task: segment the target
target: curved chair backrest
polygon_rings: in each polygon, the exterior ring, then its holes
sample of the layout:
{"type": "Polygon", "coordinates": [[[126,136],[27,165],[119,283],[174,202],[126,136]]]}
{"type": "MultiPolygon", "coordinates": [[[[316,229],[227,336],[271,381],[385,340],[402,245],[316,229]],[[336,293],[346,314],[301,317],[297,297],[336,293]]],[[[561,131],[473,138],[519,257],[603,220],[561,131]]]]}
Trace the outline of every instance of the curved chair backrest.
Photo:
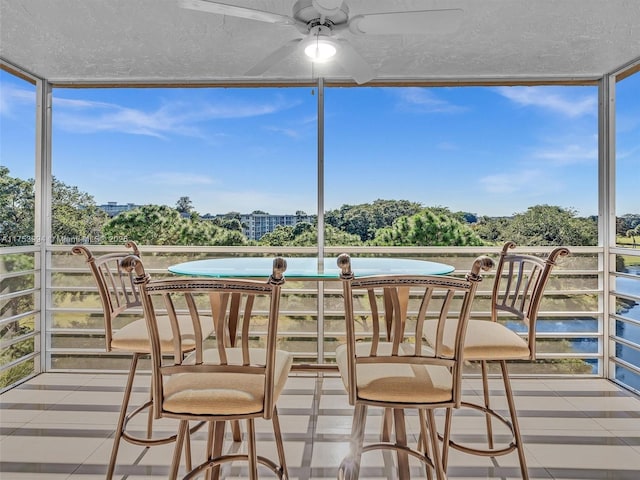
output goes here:
{"type": "Polygon", "coordinates": [[[357,387],[357,366],[361,364],[431,365],[444,366],[451,369],[453,376],[451,399],[454,404],[459,404],[463,345],[467,323],[478,283],[482,280],[481,270],[488,270],[493,267],[493,260],[484,256],[477,258],[470,273],[464,278],[442,275],[382,275],[357,278],[351,270],[349,256],[343,253],[337,260],[341,270],[346,317],[348,389],[351,405],[358,398],[357,387]],[[425,321],[437,319],[436,342],[429,347],[423,339],[425,321]],[[445,348],[445,326],[450,322],[455,325],[455,340],[447,339],[445,348]],[[363,327],[356,331],[358,324],[363,327]]]}
{"type": "Polygon", "coordinates": [[[132,251],[105,254],[95,258],[89,248],[78,244],[71,249],[73,254],[84,255],[97,286],[103,310],[104,320],[106,350],[111,351],[114,319],[128,309],[142,306],[141,298],[138,289],[134,284],[132,274],[123,270],[120,263],[126,257],[132,254],[140,257],[140,252],[135,242],[129,241],[124,245],[132,251]]]}
{"type": "Polygon", "coordinates": [[[496,271],[496,279],[493,286],[491,319],[496,322],[501,318],[516,318],[526,325],[528,332],[528,341],[531,358],[535,360],[535,336],[537,316],[547,283],[558,258],[570,254],[569,250],[564,247],[557,247],[545,258],[529,255],[510,253],[509,250],[516,247],[514,242],[508,241],[503,247],[496,271]]]}
{"type": "Polygon", "coordinates": [[[138,257],[132,255],[122,260],[123,269],[136,272],[135,283],[139,286],[151,342],[153,389],[156,417],[163,416],[164,391],[163,384],[165,376],[179,375],[183,373],[209,373],[230,374],[235,377],[244,374],[264,377],[264,401],[261,415],[270,419],[274,408],[274,376],[276,357],[276,345],[281,287],[284,282],[283,273],[286,269],[286,261],[279,257],[274,259],[273,272],[267,282],[257,280],[180,277],[151,281],[138,257]],[[174,356],[169,359],[161,354],[161,340],[158,328],[158,319],[161,315],[169,317],[174,356]],[[203,321],[213,321],[215,340],[214,345],[208,345],[203,331],[203,321]],[[180,326],[186,321],[194,333],[190,338],[180,334],[180,326]],[[193,353],[186,357],[182,356],[184,340],[195,346],[193,353]],[[264,344],[252,345],[253,337],[266,335],[264,344]]]}

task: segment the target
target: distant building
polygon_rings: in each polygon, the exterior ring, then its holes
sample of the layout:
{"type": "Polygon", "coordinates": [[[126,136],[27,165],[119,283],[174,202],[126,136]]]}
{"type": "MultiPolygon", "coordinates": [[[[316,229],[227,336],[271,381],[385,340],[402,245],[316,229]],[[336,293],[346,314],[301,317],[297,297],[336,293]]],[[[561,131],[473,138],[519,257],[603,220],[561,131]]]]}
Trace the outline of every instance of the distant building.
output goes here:
{"type": "Polygon", "coordinates": [[[266,213],[252,213],[250,214],[240,214],[240,221],[243,227],[243,232],[248,239],[259,240],[262,236],[275,230],[277,226],[292,226],[302,222],[313,223],[316,217],[312,215],[297,215],[293,214],[279,215],[273,215],[266,213]]]}
{"type": "Polygon", "coordinates": [[[128,203],[124,205],[121,205],[116,202],[108,202],[107,204],[99,205],[98,207],[105,211],[109,217],[113,217],[125,211],[133,210],[134,209],[140,207],[140,205],[136,205],[132,203],[128,203]]]}
{"type": "MultiPolygon", "coordinates": [[[[298,214],[273,215],[266,213],[239,214],[239,219],[242,226],[244,235],[249,239],[254,240],[259,240],[262,236],[275,230],[276,226],[293,226],[300,222],[314,223],[316,219],[316,215],[298,214]]],[[[113,217],[123,212],[135,209],[141,206],[132,203],[122,204],[115,202],[109,202],[105,204],[97,206],[105,211],[109,217],[113,217]]],[[[227,218],[229,214],[219,214],[213,215],[208,213],[200,216],[200,220],[207,220],[212,221],[219,218],[227,218]]],[[[190,213],[181,213],[182,218],[190,218],[190,213]]]]}
{"type": "MultiPolygon", "coordinates": [[[[252,213],[248,214],[240,214],[239,219],[242,226],[244,235],[251,240],[259,240],[262,236],[275,230],[277,226],[292,226],[302,222],[312,223],[315,222],[315,215],[299,214],[272,215],[267,213],[252,213]]],[[[201,217],[203,219],[212,220],[215,218],[227,218],[226,214],[212,215],[207,214],[201,217]]]]}

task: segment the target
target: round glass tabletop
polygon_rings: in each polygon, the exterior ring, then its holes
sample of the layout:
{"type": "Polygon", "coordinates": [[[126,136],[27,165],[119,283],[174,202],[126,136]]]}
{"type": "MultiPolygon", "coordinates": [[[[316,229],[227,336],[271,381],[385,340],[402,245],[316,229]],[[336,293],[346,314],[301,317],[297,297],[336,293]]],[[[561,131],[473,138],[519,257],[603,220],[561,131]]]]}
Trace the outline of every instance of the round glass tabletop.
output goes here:
{"type": "MultiPolygon", "coordinates": [[[[170,266],[168,270],[173,273],[182,275],[225,278],[254,278],[267,277],[272,273],[273,257],[241,257],[237,258],[222,258],[191,261],[170,266]]],[[[447,264],[416,259],[357,257],[351,257],[352,271],[359,277],[373,275],[391,274],[398,275],[406,274],[415,275],[441,275],[448,274],[454,271],[454,267],[447,264]]],[[[326,258],[320,263],[316,257],[286,257],[287,267],[284,278],[333,279],[339,279],[340,270],[336,263],[337,257],[326,258]]]]}

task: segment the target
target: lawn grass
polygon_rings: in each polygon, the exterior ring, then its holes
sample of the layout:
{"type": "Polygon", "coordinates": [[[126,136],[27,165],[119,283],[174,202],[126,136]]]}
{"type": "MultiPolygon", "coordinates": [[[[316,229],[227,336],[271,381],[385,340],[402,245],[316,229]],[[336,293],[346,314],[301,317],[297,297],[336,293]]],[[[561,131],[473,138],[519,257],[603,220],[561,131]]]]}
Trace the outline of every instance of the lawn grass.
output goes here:
{"type": "MultiPolygon", "coordinates": [[[[617,236],[616,241],[616,245],[620,247],[632,247],[640,252],[640,238],[636,237],[617,236]],[[635,244],[633,243],[635,238],[635,244]]],[[[622,257],[626,266],[636,266],[640,265],[640,256],[622,255],[622,257]]]]}

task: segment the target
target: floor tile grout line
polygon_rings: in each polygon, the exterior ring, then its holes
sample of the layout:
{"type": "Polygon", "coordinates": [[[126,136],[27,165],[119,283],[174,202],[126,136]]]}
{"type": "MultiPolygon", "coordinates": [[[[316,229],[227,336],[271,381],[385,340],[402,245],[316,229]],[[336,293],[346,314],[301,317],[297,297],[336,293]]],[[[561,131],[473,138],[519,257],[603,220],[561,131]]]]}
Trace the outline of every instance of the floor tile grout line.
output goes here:
{"type": "MultiPolygon", "coordinates": [[[[301,467],[295,465],[289,468],[293,477],[302,480],[311,480],[316,473],[319,478],[327,479],[335,477],[337,466],[330,465],[311,468],[313,460],[313,454],[317,447],[317,442],[324,437],[317,432],[321,428],[320,415],[337,415],[346,414],[346,408],[331,408],[330,403],[326,405],[324,409],[320,408],[322,397],[337,397],[341,393],[332,382],[327,382],[328,379],[316,378],[313,382],[313,388],[306,389],[296,384],[294,388],[286,389],[283,394],[300,396],[306,406],[298,408],[286,408],[281,414],[281,418],[287,415],[309,415],[308,405],[311,405],[311,414],[307,423],[306,434],[296,427],[295,432],[283,433],[285,439],[291,441],[304,442],[304,454],[301,467]],[[302,398],[312,394],[314,399],[310,402],[302,398]],[[327,384],[327,391],[323,392],[323,385],[327,384]]],[[[615,410],[615,404],[610,407],[604,402],[608,399],[621,398],[627,396],[604,389],[594,390],[595,384],[583,389],[578,388],[574,389],[558,386],[561,389],[556,392],[548,392],[544,395],[531,394],[532,390],[525,387],[522,391],[522,397],[542,397],[554,398],[560,391],[564,395],[573,393],[575,397],[581,397],[585,400],[579,402],[583,408],[589,408],[588,397],[594,397],[596,410],[586,410],[582,412],[586,418],[600,420],[599,429],[603,432],[610,432],[613,439],[623,443],[615,447],[627,447],[640,454],[640,449],[637,444],[640,435],[636,432],[618,429],[614,426],[626,421],[637,422],[638,414],[633,415],[628,410],[622,411],[615,410]],[[612,422],[608,423],[611,418],[612,422]]],[[[84,474],[95,474],[98,479],[100,470],[107,465],[101,461],[87,464],[82,461],[78,466],[75,462],[67,464],[66,472],[59,470],[51,470],[50,474],[63,473],[66,477],[79,478],[84,474]]],[[[533,466],[529,471],[537,478],[573,478],[570,471],[578,471],[579,469],[572,469],[569,464],[565,467],[558,467],[548,463],[543,467],[543,462],[538,462],[538,466],[533,466]]],[[[161,478],[167,467],[160,463],[154,462],[155,466],[139,465],[145,453],[143,452],[129,471],[125,468],[120,472],[127,472],[124,478],[137,477],[144,471],[140,468],[150,468],[150,478],[161,478]]],[[[493,468],[493,475],[505,475],[510,479],[513,468],[510,464],[496,467],[478,467],[476,473],[468,476],[475,478],[494,478],[487,468],[493,468]]],[[[35,430],[40,430],[43,437],[57,436],[60,431],[53,429],[53,435],[49,435],[46,426],[38,424],[35,418],[23,423],[22,430],[31,428],[35,431],[24,432],[23,437],[32,436],[36,434],[35,430]],[[28,425],[35,425],[33,428],[28,425]]],[[[539,417],[553,418],[553,411],[529,409],[524,411],[524,416],[532,419],[539,417]]],[[[583,478],[605,478],[601,476],[606,471],[596,468],[582,470],[583,478]]],[[[622,468],[615,470],[615,464],[613,471],[621,475],[619,479],[632,479],[631,470],[622,468]]],[[[572,445],[578,449],[584,444],[601,444],[594,438],[589,437],[583,442],[571,441],[572,445]]],[[[534,433],[527,436],[525,431],[525,448],[528,440],[539,438],[538,444],[544,444],[544,434],[534,433]]],[[[18,473],[16,464],[10,461],[4,465],[8,469],[4,471],[12,478],[17,478],[17,476],[11,476],[12,471],[18,473]]],[[[457,466],[453,469],[456,474],[470,473],[472,467],[457,466]]],[[[39,405],[38,411],[46,416],[56,412],[43,409],[46,405],[34,401],[33,405],[39,405]]],[[[28,471],[33,473],[37,472],[38,463],[26,463],[28,471]]],[[[79,389],[69,385],[67,393],[72,394],[79,389]]],[[[528,449],[527,457],[537,460],[536,456],[528,449]]],[[[33,394],[37,400],[38,389],[29,389],[33,394]]],[[[60,410],[66,410],[68,406],[61,406],[60,410]]],[[[88,461],[91,453],[83,460],[88,461]]],[[[298,403],[292,403],[291,407],[295,407],[298,403]]],[[[304,419],[300,426],[304,429],[304,419]]],[[[53,463],[49,466],[61,465],[53,463]]],[[[534,451],[537,445],[533,443],[534,451]]],[[[68,398],[67,394],[61,398],[68,398]]],[[[108,442],[107,437],[104,442],[108,442]]],[[[516,474],[515,478],[519,478],[516,474]]],[[[456,477],[452,476],[452,480],[456,477]]]]}
{"type": "Polygon", "coordinates": [[[298,480],[310,480],[311,476],[314,444],[317,427],[319,407],[324,380],[322,374],[320,374],[315,378],[311,410],[307,430],[307,437],[305,440],[305,446],[303,450],[302,460],[299,473],[298,480]]]}

